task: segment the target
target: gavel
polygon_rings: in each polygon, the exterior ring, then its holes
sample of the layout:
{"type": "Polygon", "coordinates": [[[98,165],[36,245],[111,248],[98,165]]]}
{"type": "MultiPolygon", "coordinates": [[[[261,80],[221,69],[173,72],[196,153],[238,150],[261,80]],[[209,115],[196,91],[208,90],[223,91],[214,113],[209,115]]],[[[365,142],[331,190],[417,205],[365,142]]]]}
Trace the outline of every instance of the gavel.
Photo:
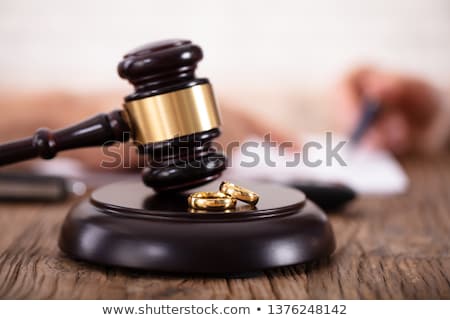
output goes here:
{"type": "Polygon", "coordinates": [[[213,148],[211,141],[220,135],[220,117],[211,84],[207,78],[196,78],[195,73],[197,63],[204,57],[201,48],[190,41],[177,39],[154,42],[138,48],[125,55],[118,66],[119,76],[127,80],[134,86],[134,92],[124,98],[123,110],[115,110],[106,114],[100,114],[72,126],[55,131],[44,128],[38,129],[33,136],[0,145],[0,166],[37,157],[50,160],[60,151],[71,149],[106,145],[116,142],[125,142],[132,139],[140,155],[146,156],[146,167],[142,172],[143,183],[158,192],[176,192],[196,187],[218,178],[227,165],[225,156],[213,148]]]}

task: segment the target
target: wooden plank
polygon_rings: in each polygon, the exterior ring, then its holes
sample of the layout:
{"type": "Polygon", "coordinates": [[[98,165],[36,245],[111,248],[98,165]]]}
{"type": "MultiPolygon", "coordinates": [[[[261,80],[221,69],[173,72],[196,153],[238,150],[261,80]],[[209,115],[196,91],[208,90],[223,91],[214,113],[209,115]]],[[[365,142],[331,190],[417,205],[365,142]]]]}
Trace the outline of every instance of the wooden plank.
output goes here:
{"type": "Polygon", "coordinates": [[[181,277],[156,274],[90,265],[67,258],[57,249],[57,239],[61,222],[74,200],[59,205],[41,204],[0,204],[0,298],[37,299],[309,299],[359,299],[450,298],[450,153],[433,159],[410,159],[404,163],[413,183],[407,194],[387,197],[363,197],[340,212],[330,216],[336,234],[338,245],[337,251],[330,259],[313,263],[263,272],[247,278],[181,277]]]}

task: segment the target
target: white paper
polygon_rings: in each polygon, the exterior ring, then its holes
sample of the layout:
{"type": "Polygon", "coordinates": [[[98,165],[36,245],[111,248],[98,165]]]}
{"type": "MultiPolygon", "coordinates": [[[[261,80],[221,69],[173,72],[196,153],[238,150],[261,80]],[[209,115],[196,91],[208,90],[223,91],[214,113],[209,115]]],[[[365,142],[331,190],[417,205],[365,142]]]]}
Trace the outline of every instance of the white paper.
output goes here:
{"type": "MultiPolygon", "coordinates": [[[[309,163],[319,160],[323,160],[321,165],[315,167],[309,166],[303,161],[294,167],[287,167],[286,161],[294,159],[292,154],[280,156],[277,148],[270,148],[270,159],[277,164],[271,167],[270,162],[264,161],[264,149],[261,144],[261,140],[249,139],[253,141],[258,141],[258,147],[248,149],[253,153],[257,154],[260,160],[256,166],[250,167],[243,167],[255,159],[251,157],[247,157],[240,152],[236,152],[232,158],[232,167],[228,168],[230,177],[266,180],[289,184],[290,183],[309,181],[341,183],[350,187],[361,194],[392,194],[405,192],[409,183],[408,178],[403,169],[393,156],[386,151],[373,149],[365,147],[354,148],[346,143],[339,154],[346,164],[346,167],[333,159],[331,165],[327,165],[326,160],[325,135],[312,136],[302,139],[304,144],[310,141],[318,142],[323,146],[321,150],[310,148],[308,154],[309,163]]],[[[346,139],[332,135],[332,142],[333,147],[346,139]]]]}

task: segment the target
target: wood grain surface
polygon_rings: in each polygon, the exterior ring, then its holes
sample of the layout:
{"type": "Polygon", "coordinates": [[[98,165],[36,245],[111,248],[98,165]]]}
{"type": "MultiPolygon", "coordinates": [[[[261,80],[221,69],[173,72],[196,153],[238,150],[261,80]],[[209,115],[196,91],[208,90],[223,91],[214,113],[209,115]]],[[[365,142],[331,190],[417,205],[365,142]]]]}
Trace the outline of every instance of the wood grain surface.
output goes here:
{"type": "Polygon", "coordinates": [[[334,255],[328,260],[263,272],[247,278],[210,278],[172,276],[97,266],[71,260],[62,254],[56,246],[60,225],[66,213],[75,200],[60,204],[0,204],[0,297],[18,299],[311,299],[401,299],[450,298],[450,153],[442,156],[426,159],[408,159],[404,164],[412,182],[411,188],[406,194],[386,197],[367,197],[359,199],[345,209],[330,216],[336,234],[338,247],[334,255]]]}

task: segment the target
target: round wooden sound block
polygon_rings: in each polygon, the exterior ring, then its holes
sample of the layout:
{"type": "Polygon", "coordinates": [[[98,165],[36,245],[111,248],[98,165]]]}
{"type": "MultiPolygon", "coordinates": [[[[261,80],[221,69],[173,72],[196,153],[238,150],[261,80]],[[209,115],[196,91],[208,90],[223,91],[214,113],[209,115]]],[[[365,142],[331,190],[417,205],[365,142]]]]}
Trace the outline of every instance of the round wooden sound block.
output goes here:
{"type": "Polygon", "coordinates": [[[301,263],[326,257],[332,254],[335,248],[335,241],[331,226],[325,214],[316,206],[305,198],[304,194],[297,190],[279,185],[240,181],[236,183],[260,194],[260,200],[255,208],[240,202],[235,209],[224,212],[191,212],[187,204],[188,194],[195,191],[218,191],[220,181],[215,181],[186,193],[170,194],[156,193],[137,180],[108,185],[94,191],[89,199],[83,200],[72,209],[66,218],[62,228],[59,243],[60,249],[71,257],[99,264],[166,272],[189,273],[211,273],[222,274],[248,272],[301,263]]]}

